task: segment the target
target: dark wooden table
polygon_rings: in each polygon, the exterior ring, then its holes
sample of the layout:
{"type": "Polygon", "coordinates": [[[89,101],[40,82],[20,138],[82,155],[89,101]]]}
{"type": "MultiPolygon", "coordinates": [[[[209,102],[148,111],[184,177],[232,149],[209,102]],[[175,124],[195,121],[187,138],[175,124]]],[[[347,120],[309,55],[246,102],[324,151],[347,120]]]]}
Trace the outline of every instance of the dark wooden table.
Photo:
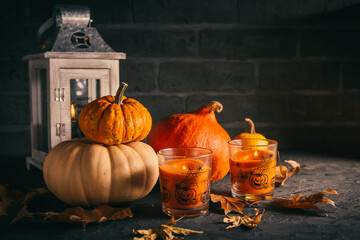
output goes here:
{"type": "MultiPolygon", "coordinates": [[[[301,193],[310,194],[325,190],[330,186],[334,190],[338,191],[339,195],[327,195],[335,202],[337,209],[327,204],[319,206],[328,213],[327,217],[319,211],[311,210],[268,208],[257,228],[253,229],[239,228],[224,230],[226,224],[222,224],[223,212],[220,208],[220,204],[211,204],[209,213],[204,216],[193,218],[183,219],[177,223],[177,226],[197,230],[203,230],[205,234],[188,236],[184,239],[306,239],[358,239],[360,234],[360,159],[300,153],[281,153],[282,159],[291,159],[307,165],[296,176],[288,180],[285,185],[275,188],[275,197],[289,197],[293,194],[301,193]]],[[[84,232],[80,225],[70,224],[62,224],[43,219],[39,217],[27,218],[10,225],[11,218],[4,216],[0,216],[0,239],[121,239],[133,239],[132,229],[143,229],[154,228],[169,221],[169,217],[165,216],[161,210],[159,187],[157,184],[152,192],[142,200],[132,203],[134,217],[116,221],[110,221],[99,224],[88,224],[84,232]]],[[[36,169],[26,171],[24,159],[14,159],[2,157],[0,168],[0,184],[7,183],[13,188],[26,192],[33,188],[45,186],[42,177],[42,172],[36,169]]],[[[35,200],[30,206],[30,210],[37,211],[60,211],[69,206],[61,202],[52,195],[45,195],[35,200]]],[[[216,191],[229,192],[230,186],[229,175],[212,185],[212,190],[216,191]]]]}

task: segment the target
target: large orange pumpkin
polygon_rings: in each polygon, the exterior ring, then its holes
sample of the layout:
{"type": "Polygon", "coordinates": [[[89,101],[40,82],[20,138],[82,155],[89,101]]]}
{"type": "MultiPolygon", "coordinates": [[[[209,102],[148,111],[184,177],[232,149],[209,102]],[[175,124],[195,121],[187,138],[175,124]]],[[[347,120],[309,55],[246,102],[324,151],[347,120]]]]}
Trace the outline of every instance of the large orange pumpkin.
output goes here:
{"type": "Polygon", "coordinates": [[[229,135],[220,125],[217,121],[215,116],[214,111],[221,112],[223,107],[218,101],[213,101],[208,104],[200,108],[193,112],[176,114],[166,117],[155,124],[149,134],[146,142],[157,151],[165,148],[174,147],[203,147],[213,150],[212,166],[211,181],[214,182],[223,178],[229,172],[229,155],[227,142],[231,140],[229,135]]]}
{"type": "Polygon", "coordinates": [[[142,142],[133,142],[126,144],[107,146],[94,143],[85,138],[80,138],[62,142],[54,147],[46,157],[43,168],[43,174],[45,182],[49,190],[61,200],[71,205],[92,206],[103,204],[118,204],[131,202],[142,198],[150,192],[156,183],[159,175],[158,160],[156,153],[150,146],[142,142]]]}
{"type": "Polygon", "coordinates": [[[147,136],[150,131],[152,123],[152,119],[150,114],[146,108],[140,103],[134,99],[123,96],[125,90],[127,86],[127,83],[122,83],[115,97],[110,95],[95,100],[86,105],[82,110],[79,116],[79,125],[81,130],[88,139],[98,143],[103,143],[107,145],[111,145],[143,140],[147,136]]]}

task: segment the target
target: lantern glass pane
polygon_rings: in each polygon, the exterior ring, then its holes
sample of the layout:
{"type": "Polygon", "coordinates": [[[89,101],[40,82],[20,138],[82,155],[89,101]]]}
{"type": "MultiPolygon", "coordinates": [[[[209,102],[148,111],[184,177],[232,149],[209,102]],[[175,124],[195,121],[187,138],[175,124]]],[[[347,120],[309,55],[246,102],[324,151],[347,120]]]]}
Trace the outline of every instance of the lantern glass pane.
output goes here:
{"type": "Polygon", "coordinates": [[[47,70],[45,69],[37,69],[37,83],[38,81],[37,96],[38,99],[37,104],[37,114],[38,118],[37,131],[38,138],[37,139],[37,149],[43,151],[48,151],[48,118],[47,120],[48,114],[48,109],[47,102],[48,104],[47,93],[47,70]]]}
{"type": "Polygon", "coordinates": [[[83,107],[92,101],[100,97],[100,79],[70,79],[70,92],[71,100],[70,98],[71,103],[70,107],[71,111],[71,138],[78,138],[84,136],[79,127],[78,122],[79,115],[83,107]]]}

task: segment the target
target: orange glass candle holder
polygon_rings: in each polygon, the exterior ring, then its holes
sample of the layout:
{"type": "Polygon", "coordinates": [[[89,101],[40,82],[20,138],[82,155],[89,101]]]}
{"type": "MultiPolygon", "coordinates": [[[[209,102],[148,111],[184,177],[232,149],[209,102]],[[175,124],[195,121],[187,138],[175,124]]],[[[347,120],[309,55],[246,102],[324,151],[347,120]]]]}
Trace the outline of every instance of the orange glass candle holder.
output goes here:
{"type": "Polygon", "coordinates": [[[277,157],[277,148],[278,144],[276,141],[267,139],[266,140],[262,139],[258,141],[252,141],[251,143],[246,139],[236,139],[238,140],[233,140],[228,143],[229,147],[230,167],[231,189],[233,197],[242,198],[248,201],[252,201],[267,200],[272,198],[275,184],[276,161],[277,157]]]}
{"type": "Polygon", "coordinates": [[[212,151],[206,148],[190,147],[179,147],[177,148],[171,148],[163,149],[158,152],[159,164],[159,174],[162,202],[162,209],[164,213],[170,216],[181,217],[179,216],[191,217],[207,214],[209,205],[210,179],[211,173],[211,161],[212,151]]]}

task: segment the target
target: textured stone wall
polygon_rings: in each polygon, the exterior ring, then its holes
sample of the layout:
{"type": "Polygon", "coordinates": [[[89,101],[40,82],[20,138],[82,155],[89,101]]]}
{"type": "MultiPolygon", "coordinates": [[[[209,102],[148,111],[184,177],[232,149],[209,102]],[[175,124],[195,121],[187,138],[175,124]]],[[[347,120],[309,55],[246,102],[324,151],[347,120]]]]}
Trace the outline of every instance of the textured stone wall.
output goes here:
{"type": "MultiPolygon", "coordinates": [[[[61,1],[90,5],[93,23],[108,44],[116,51],[125,52],[129,58],[121,63],[121,80],[130,84],[126,95],[139,100],[149,109],[155,122],[170,114],[194,110],[212,100],[220,101],[224,107],[223,113],[217,114],[218,120],[232,137],[248,128],[242,119],[249,117],[255,122],[257,131],[270,138],[278,140],[280,150],[296,150],[329,152],[359,156],[358,146],[360,142],[360,13],[360,1],[343,0],[333,1],[239,0],[184,0],[180,1],[150,0],[90,1],[61,1]]],[[[2,34],[0,41],[0,142],[0,155],[23,156],[30,154],[28,73],[27,64],[21,57],[34,50],[36,45],[36,32],[41,23],[51,17],[54,1],[16,1],[0,10],[0,30],[2,34]]]]}

